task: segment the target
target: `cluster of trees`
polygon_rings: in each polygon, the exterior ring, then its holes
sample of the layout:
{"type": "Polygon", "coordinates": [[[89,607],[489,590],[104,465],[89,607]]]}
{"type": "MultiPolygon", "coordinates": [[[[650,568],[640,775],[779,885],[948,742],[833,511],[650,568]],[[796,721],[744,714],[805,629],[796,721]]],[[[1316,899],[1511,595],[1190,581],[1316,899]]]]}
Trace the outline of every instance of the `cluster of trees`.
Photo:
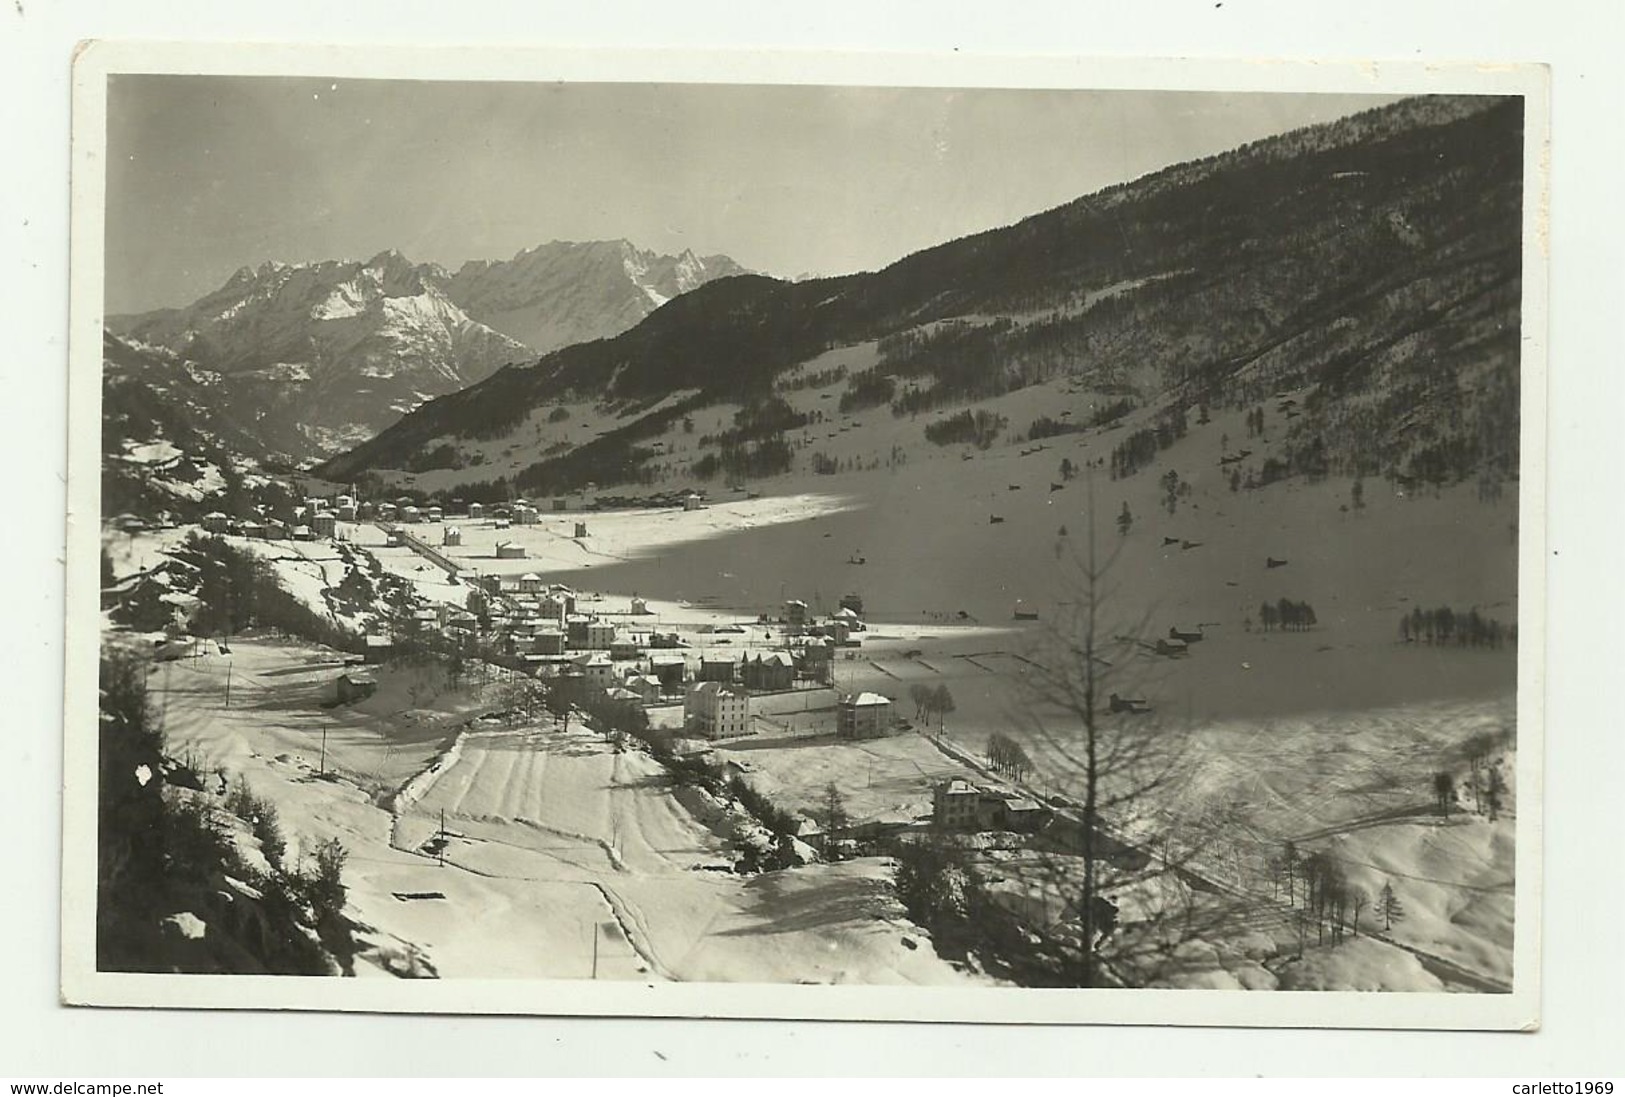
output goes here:
{"type": "Polygon", "coordinates": [[[892,406],[894,415],[900,416],[964,400],[983,399],[1001,394],[1019,386],[1007,369],[992,365],[1007,358],[1001,352],[1006,338],[1015,328],[1014,322],[1004,317],[990,322],[945,321],[929,329],[914,328],[887,336],[878,341],[880,366],[876,369],[897,377],[933,377],[935,383],[925,388],[911,386],[892,406]]]}
{"type": "Polygon", "coordinates": [[[274,803],[255,795],[243,780],[228,785],[223,770],[211,775],[169,756],[165,737],[148,704],[145,663],[131,656],[104,653],[100,668],[98,818],[97,966],[100,970],[323,975],[350,970],[355,948],[349,922],[343,917],[345,849],[336,839],[318,845],[308,864],[287,864],[287,843],[274,803]],[[162,920],[183,910],[201,918],[208,927],[203,945],[179,951],[163,931],[162,920]],[[241,821],[257,841],[264,862],[248,860],[232,836],[231,816],[241,821]],[[246,883],[258,896],[228,891],[225,877],[246,883]],[[260,918],[245,918],[238,904],[256,906],[260,918]],[[212,778],[220,782],[223,794],[208,788],[212,778]],[[254,932],[234,933],[235,927],[251,927],[254,932]]]}
{"type": "Polygon", "coordinates": [[[1259,621],[1262,629],[1267,632],[1279,628],[1285,631],[1306,631],[1316,627],[1317,619],[1314,609],[1309,603],[1294,601],[1284,597],[1273,603],[1266,601],[1260,604],[1259,621]]]}
{"type": "Polygon", "coordinates": [[[658,454],[651,448],[635,445],[631,436],[617,432],[595,438],[585,444],[534,463],[520,470],[512,479],[515,489],[521,492],[545,495],[562,494],[592,484],[603,486],[632,483],[645,484],[654,482],[655,474],[646,464],[658,454]]]}
{"type": "Polygon", "coordinates": [[[1026,432],[1026,438],[1033,440],[1079,432],[1085,429],[1082,425],[1063,419],[1054,419],[1047,416],[1039,416],[1033,420],[1026,432]]]}
{"type": "MultiPolygon", "coordinates": [[[[1510,790],[1501,772],[1498,758],[1492,757],[1506,736],[1483,732],[1469,739],[1464,750],[1468,766],[1466,793],[1472,797],[1474,810],[1492,820],[1496,819],[1507,809],[1510,790]]],[[[1438,770],[1432,774],[1430,784],[1436,811],[1447,818],[1458,806],[1462,789],[1451,770],[1438,770]]]]}
{"type": "Polygon", "coordinates": [[[996,772],[1017,781],[1022,780],[1033,771],[1033,763],[1019,742],[1007,735],[995,732],[988,738],[986,753],[990,767],[996,772]]]}
{"type": "Polygon", "coordinates": [[[1191,491],[1189,483],[1183,481],[1176,470],[1170,469],[1159,478],[1159,482],[1163,495],[1162,500],[1163,506],[1171,517],[1176,513],[1179,500],[1189,495],[1191,491]]]}
{"type": "Polygon", "coordinates": [[[250,628],[259,628],[347,651],[359,651],[360,637],[305,604],[282,586],[271,563],[250,552],[237,548],[218,536],[192,534],[171,556],[196,568],[199,583],[195,593],[199,600],[191,627],[200,634],[227,638],[250,628]]]}
{"type": "Polygon", "coordinates": [[[407,471],[420,472],[441,469],[457,469],[463,467],[463,461],[459,452],[453,444],[446,442],[434,447],[413,453],[404,463],[407,471]]]}
{"type": "Polygon", "coordinates": [[[1133,399],[1124,397],[1107,403],[1096,409],[1090,420],[1090,425],[1094,427],[1103,427],[1115,422],[1135,410],[1137,404],[1133,399]]]}
{"type": "MultiPolygon", "coordinates": [[[[1368,893],[1350,881],[1342,863],[1324,851],[1301,852],[1294,841],[1288,840],[1270,863],[1273,890],[1277,900],[1284,895],[1289,905],[1296,906],[1301,902],[1299,921],[1301,950],[1308,921],[1314,921],[1317,944],[1323,944],[1329,931],[1333,945],[1340,943],[1348,932],[1358,935],[1360,917],[1371,901],[1368,893]]],[[[1396,899],[1393,910],[1398,911],[1396,899]]]]}
{"type": "Polygon", "coordinates": [[[1500,770],[1499,759],[1494,756],[1502,740],[1500,736],[1484,733],[1473,737],[1466,745],[1469,790],[1474,800],[1475,810],[1494,821],[1507,809],[1510,791],[1500,770]]]}
{"type": "Polygon", "coordinates": [[[1129,477],[1153,461],[1161,450],[1169,448],[1186,434],[1187,427],[1185,409],[1176,407],[1167,409],[1159,415],[1155,425],[1134,431],[1113,449],[1110,460],[1110,475],[1113,480],[1129,477]]]}
{"type": "Polygon", "coordinates": [[[734,413],[733,426],[719,434],[702,436],[699,444],[703,446],[715,444],[727,447],[757,440],[780,440],[785,433],[807,426],[811,419],[807,413],[797,412],[782,397],[772,396],[751,402],[734,413]]]}
{"type": "Polygon", "coordinates": [[[1482,615],[1475,607],[1465,611],[1454,610],[1446,605],[1430,610],[1418,606],[1400,619],[1400,634],[1403,641],[1464,647],[1498,649],[1506,645],[1516,646],[1517,640],[1517,624],[1503,625],[1499,620],[1482,615]]]}
{"type": "Polygon", "coordinates": [[[1247,412],[1245,416],[1245,423],[1248,437],[1254,437],[1264,435],[1266,428],[1265,412],[1263,406],[1257,406],[1247,412]]]}
{"type": "MultiPolygon", "coordinates": [[[[993,894],[991,877],[978,865],[973,852],[957,844],[950,835],[934,834],[909,837],[891,847],[894,862],[893,889],[912,922],[928,930],[939,957],[966,962],[1024,987],[1051,987],[1118,984],[1118,980],[1102,966],[1085,968],[1079,961],[1079,941],[1068,925],[1042,925],[1026,921],[993,894]]],[[[1102,897],[1090,907],[1099,909],[1090,921],[1109,936],[1116,917],[1115,905],[1102,897]]]]}
{"type": "Polygon", "coordinates": [[[949,688],[944,683],[933,686],[927,686],[921,683],[916,683],[910,686],[909,692],[910,700],[915,704],[915,719],[928,724],[933,718],[938,720],[940,726],[948,715],[956,710],[956,704],[949,688]]]}
{"type": "Polygon", "coordinates": [[[708,453],[690,467],[691,475],[703,480],[711,480],[720,475],[730,478],[749,479],[773,476],[789,471],[793,464],[793,453],[788,443],[779,438],[770,438],[753,444],[730,444],[715,452],[708,453]]]}
{"type": "Polygon", "coordinates": [[[838,409],[843,414],[863,410],[891,402],[896,393],[896,382],[894,378],[881,372],[878,367],[849,376],[847,389],[839,396],[838,409]]]}
{"type": "Polygon", "coordinates": [[[797,367],[782,373],[775,382],[775,390],[782,393],[794,392],[806,389],[828,387],[848,376],[848,369],[844,364],[809,372],[797,367]]]}
{"type": "Polygon", "coordinates": [[[925,438],[937,445],[972,444],[982,449],[988,448],[1008,423],[1006,417],[981,409],[973,411],[968,409],[928,424],[924,429],[925,438]]]}

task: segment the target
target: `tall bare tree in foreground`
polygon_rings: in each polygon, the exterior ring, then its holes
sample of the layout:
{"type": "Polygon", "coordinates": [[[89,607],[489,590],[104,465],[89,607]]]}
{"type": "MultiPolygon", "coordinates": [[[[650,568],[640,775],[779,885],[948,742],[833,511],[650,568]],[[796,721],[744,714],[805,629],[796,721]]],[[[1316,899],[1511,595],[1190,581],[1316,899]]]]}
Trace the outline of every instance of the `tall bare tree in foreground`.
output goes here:
{"type": "Polygon", "coordinates": [[[1070,583],[1077,596],[1048,637],[1048,649],[1034,655],[1025,716],[1038,746],[1036,766],[1045,785],[1062,790],[1077,809],[1060,811],[1055,830],[1061,841],[1042,862],[1052,890],[1071,896],[1079,927],[1077,984],[1084,986],[1139,984],[1160,978],[1179,943],[1201,933],[1198,922],[1216,915],[1216,903],[1203,907],[1188,884],[1197,859],[1223,820],[1204,809],[1183,807],[1181,789],[1190,778],[1188,722],[1167,719],[1159,710],[1168,699],[1146,694],[1159,677],[1148,606],[1127,614],[1117,608],[1110,576],[1129,540],[1118,537],[1104,558],[1099,554],[1092,477],[1088,490],[1086,540],[1070,583]],[[1133,917],[1118,918],[1120,904],[1132,904],[1133,917]]]}

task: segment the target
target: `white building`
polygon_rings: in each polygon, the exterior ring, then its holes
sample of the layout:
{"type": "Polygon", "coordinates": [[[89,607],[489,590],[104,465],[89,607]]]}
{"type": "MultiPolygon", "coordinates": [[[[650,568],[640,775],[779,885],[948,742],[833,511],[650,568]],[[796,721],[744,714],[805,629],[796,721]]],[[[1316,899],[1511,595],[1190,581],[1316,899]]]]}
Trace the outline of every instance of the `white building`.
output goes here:
{"type": "Polygon", "coordinates": [[[686,694],[684,707],[685,727],[694,734],[713,739],[741,736],[750,733],[749,697],[745,690],[714,681],[697,683],[686,694]]]}
{"type": "Polygon", "coordinates": [[[616,634],[615,626],[611,622],[595,618],[586,623],[585,634],[585,647],[593,650],[610,651],[614,645],[616,634]]]}
{"type": "Polygon", "coordinates": [[[888,733],[891,723],[892,704],[889,698],[872,692],[863,692],[854,696],[850,695],[840,699],[837,706],[837,735],[842,738],[862,739],[882,737],[888,733]]]}
{"type": "Polygon", "coordinates": [[[606,652],[589,652],[576,657],[573,664],[579,670],[587,685],[599,689],[604,689],[614,684],[613,664],[606,652]]]}

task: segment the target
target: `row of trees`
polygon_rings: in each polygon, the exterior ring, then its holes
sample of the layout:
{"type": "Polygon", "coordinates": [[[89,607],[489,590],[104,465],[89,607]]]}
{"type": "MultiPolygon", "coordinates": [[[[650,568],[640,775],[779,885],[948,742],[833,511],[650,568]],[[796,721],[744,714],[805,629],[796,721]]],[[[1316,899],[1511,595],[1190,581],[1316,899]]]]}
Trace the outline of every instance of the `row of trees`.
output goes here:
{"type": "Polygon", "coordinates": [[[838,410],[844,414],[866,409],[891,402],[896,392],[895,378],[872,369],[853,374],[848,379],[847,389],[839,396],[838,410]]]}
{"type": "MultiPolygon", "coordinates": [[[[1300,910],[1300,950],[1303,943],[1307,921],[1314,921],[1317,944],[1324,944],[1329,932],[1333,944],[1340,943],[1348,932],[1358,936],[1361,915],[1371,902],[1370,894],[1350,880],[1341,862],[1324,851],[1301,852],[1294,841],[1288,839],[1269,864],[1275,897],[1300,910]]],[[[1403,913],[1397,898],[1389,885],[1379,899],[1378,913],[1390,927],[1403,913]]]]}
{"type": "Polygon", "coordinates": [[[1278,628],[1285,631],[1305,631],[1315,628],[1318,622],[1314,609],[1309,603],[1294,601],[1284,597],[1273,603],[1266,601],[1260,604],[1259,619],[1262,630],[1268,632],[1278,628]]]}
{"type": "Polygon", "coordinates": [[[987,449],[1008,424],[1008,420],[1003,416],[981,409],[973,411],[967,409],[956,414],[927,424],[924,430],[925,437],[936,445],[972,444],[981,449],[987,449]]]}
{"type": "Polygon", "coordinates": [[[1013,780],[1020,781],[1033,772],[1034,766],[1021,744],[1009,736],[1002,733],[993,733],[987,741],[986,754],[990,767],[996,772],[1013,780]]]}
{"type": "Polygon", "coordinates": [[[1169,448],[1187,433],[1186,409],[1177,406],[1166,409],[1159,414],[1155,425],[1134,431],[1111,452],[1110,473],[1113,480],[1129,477],[1153,461],[1160,451],[1169,448]]]}
{"type": "Polygon", "coordinates": [[[934,718],[941,724],[957,708],[950,689],[944,683],[929,687],[918,682],[910,686],[909,695],[915,706],[915,719],[928,723],[934,718]]]}
{"type": "Polygon", "coordinates": [[[690,473],[701,480],[711,480],[722,474],[730,478],[761,478],[788,472],[793,462],[791,447],[781,438],[768,438],[754,444],[726,444],[720,450],[707,454],[691,466],[690,473]]]}
{"type": "Polygon", "coordinates": [[[1418,606],[1400,620],[1400,632],[1402,641],[1466,647],[1498,649],[1505,645],[1515,646],[1517,641],[1517,625],[1504,626],[1500,621],[1481,614],[1476,607],[1463,612],[1444,606],[1429,610],[1418,606]]]}

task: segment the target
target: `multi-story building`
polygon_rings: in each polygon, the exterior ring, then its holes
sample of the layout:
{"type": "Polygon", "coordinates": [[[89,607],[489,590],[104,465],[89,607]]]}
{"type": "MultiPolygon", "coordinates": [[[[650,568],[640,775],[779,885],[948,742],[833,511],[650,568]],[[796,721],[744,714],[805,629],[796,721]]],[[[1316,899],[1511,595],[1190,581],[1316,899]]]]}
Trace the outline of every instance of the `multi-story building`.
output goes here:
{"type": "Polygon", "coordinates": [[[685,726],[690,733],[713,739],[726,738],[750,734],[749,698],[747,691],[720,682],[708,681],[698,683],[689,690],[684,704],[685,726]]]}
{"type": "Polygon", "coordinates": [[[843,696],[837,704],[837,735],[842,738],[856,739],[879,738],[889,733],[892,720],[892,701],[883,695],[869,692],[843,696]]]}

